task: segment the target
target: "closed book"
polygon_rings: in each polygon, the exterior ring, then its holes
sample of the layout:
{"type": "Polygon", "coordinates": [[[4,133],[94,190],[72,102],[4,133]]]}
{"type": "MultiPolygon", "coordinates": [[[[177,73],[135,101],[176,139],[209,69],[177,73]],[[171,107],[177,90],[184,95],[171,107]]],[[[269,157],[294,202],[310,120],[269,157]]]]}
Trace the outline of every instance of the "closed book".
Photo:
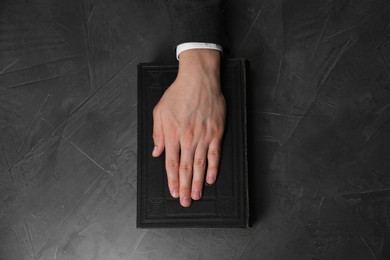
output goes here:
{"type": "Polygon", "coordinates": [[[142,63],[138,65],[138,128],[137,203],[137,228],[146,228],[213,227],[249,227],[248,187],[246,103],[246,74],[248,63],[242,59],[227,59],[222,61],[221,68],[221,87],[226,103],[226,119],[224,137],[222,142],[220,166],[217,179],[214,185],[204,186],[201,200],[192,201],[191,206],[187,208],[181,206],[178,199],[171,197],[168,187],[165,166],[165,158],[164,154],[157,158],[152,157],[152,152],[154,145],[152,136],[153,132],[153,109],[165,91],[176,78],[178,68],[178,64],[154,63],[142,63]]]}

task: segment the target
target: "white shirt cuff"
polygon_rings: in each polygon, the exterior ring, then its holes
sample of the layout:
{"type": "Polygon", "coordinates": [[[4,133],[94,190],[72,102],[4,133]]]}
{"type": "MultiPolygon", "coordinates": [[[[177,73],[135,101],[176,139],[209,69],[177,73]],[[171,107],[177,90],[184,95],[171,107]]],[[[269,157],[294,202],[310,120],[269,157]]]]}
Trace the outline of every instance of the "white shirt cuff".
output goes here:
{"type": "Polygon", "coordinates": [[[188,43],[183,43],[178,45],[176,48],[176,56],[177,60],[179,60],[179,56],[181,52],[192,49],[208,49],[217,50],[221,52],[223,51],[222,46],[219,45],[214,43],[193,42],[192,42],[186,42],[188,43]]]}

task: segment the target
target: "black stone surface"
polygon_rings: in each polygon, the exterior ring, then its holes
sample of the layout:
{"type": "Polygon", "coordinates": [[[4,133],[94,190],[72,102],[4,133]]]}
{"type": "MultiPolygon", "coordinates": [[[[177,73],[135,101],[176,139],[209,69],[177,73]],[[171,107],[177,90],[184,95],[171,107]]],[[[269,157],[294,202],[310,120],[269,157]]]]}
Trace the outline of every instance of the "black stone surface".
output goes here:
{"type": "Polygon", "coordinates": [[[250,98],[251,174],[252,206],[255,210],[255,225],[249,230],[213,229],[182,229],[136,230],[136,135],[137,123],[136,66],[139,62],[175,60],[169,21],[163,1],[27,0],[1,0],[0,8],[0,259],[245,259],[390,259],[390,229],[389,225],[390,181],[390,2],[386,0],[327,1],[279,0],[228,0],[225,4],[226,27],[230,44],[224,55],[228,57],[244,57],[251,62],[251,77],[248,92],[250,98]]]}

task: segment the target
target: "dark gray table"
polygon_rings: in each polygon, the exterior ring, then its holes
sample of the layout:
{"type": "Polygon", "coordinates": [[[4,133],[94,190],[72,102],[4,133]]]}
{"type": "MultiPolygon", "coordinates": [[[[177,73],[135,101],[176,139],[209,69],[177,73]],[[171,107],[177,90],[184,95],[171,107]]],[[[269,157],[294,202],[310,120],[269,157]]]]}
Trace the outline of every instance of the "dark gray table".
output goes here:
{"type": "Polygon", "coordinates": [[[164,1],[120,1],[1,0],[0,8],[0,259],[233,259],[390,259],[390,134],[390,1],[368,1],[258,1],[226,1],[227,28],[230,47],[225,56],[246,57],[252,64],[249,92],[249,102],[252,215],[255,221],[252,229],[175,229],[137,230],[135,226],[136,204],[136,65],[140,62],[174,60],[174,54],[164,1]]]}

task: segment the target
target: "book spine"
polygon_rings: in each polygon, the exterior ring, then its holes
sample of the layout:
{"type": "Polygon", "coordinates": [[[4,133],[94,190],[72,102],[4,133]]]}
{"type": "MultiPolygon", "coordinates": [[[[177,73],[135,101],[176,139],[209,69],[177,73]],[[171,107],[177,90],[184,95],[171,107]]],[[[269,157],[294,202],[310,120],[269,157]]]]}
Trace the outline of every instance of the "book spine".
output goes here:
{"type": "Polygon", "coordinates": [[[244,200],[245,210],[244,214],[245,220],[244,227],[246,228],[250,227],[250,212],[249,195],[248,164],[248,134],[247,127],[248,129],[247,118],[247,76],[249,69],[250,63],[246,60],[241,58],[241,76],[242,88],[241,88],[243,107],[242,111],[243,127],[242,132],[243,130],[244,146],[244,157],[243,159],[244,163],[243,167],[244,177],[244,184],[245,196],[244,200]]]}

